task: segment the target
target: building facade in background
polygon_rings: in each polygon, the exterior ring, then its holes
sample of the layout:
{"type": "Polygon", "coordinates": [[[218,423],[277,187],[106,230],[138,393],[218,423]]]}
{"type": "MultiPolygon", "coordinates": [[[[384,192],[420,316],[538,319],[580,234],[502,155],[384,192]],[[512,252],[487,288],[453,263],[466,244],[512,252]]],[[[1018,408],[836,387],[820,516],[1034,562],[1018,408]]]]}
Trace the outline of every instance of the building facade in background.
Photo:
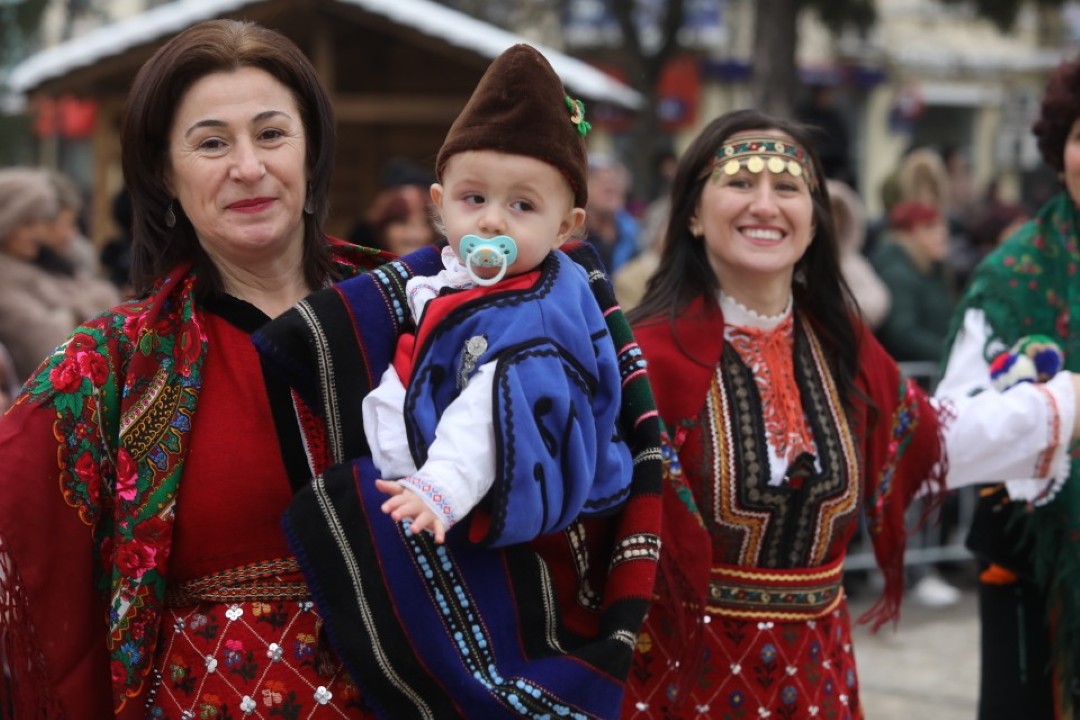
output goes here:
{"type": "MultiPolygon", "coordinates": [[[[1023,8],[1012,31],[1002,32],[967,6],[940,3],[935,0],[877,0],[878,24],[864,36],[850,30],[837,38],[808,10],[799,18],[797,60],[806,95],[814,87],[829,87],[838,111],[848,125],[854,179],[872,217],[882,211],[881,187],[910,147],[927,146],[960,152],[970,165],[975,193],[995,180],[1006,195],[1019,200],[1025,191],[1025,180],[1038,170],[1041,162],[1030,129],[1048,71],[1063,58],[1076,53],[1080,34],[1080,3],[1066,3],[1063,10],[1037,9],[1034,2],[1023,8]]],[[[704,123],[721,112],[749,105],[755,0],[686,0],[685,47],[663,80],[671,89],[661,100],[661,116],[670,119],[671,144],[677,151],[686,145],[704,123]]],[[[587,59],[620,40],[608,3],[597,0],[571,0],[563,35],[567,51],[587,59]]],[[[664,0],[654,0],[640,18],[656,25],[664,0]]]]}
{"type": "MultiPolygon", "coordinates": [[[[1080,19],[1080,3],[1067,3],[1063,10],[1041,10],[1029,2],[1012,30],[1005,34],[964,5],[943,4],[934,0],[877,0],[878,24],[864,37],[852,32],[835,37],[808,11],[799,16],[798,70],[805,87],[828,87],[838,112],[848,126],[852,175],[872,217],[882,212],[881,186],[909,147],[926,145],[959,150],[970,164],[975,193],[995,180],[1011,198],[1021,199],[1040,162],[1030,130],[1047,72],[1063,58],[1076,52],[1080,19]]],[[[658,111],[666,145],[678,153],[707,121],[720,112],[749,105],[755,0],[685,0],[685,23],[679,36],[680,48],[661,76],[658,111]]],[[[557,2],[512,3],[531,10],[502,14],[522,25],[512,30],[584,59],[629,82],[624,69],[605,62],[605,51],[622,41],[608,1],[571,0],[560,17],[557,2]]],[[[40,163],[61,167],[83,182],[91,182],[94,157],[86,129],[95,99],[53,97],[36,104],[35,141],[40,163]]],[[[75,3],[53,0],[43,23],[42,43],[45,47],[169,1],[155,0],[85,0],[75,3]]],[[[602,109],[592,141],[599,150],[625,152],[629,110],[602,109]]],[[[658,38],[658,25],[666,0],[650,0],[636,4],[645,50],[658,38]]]]}

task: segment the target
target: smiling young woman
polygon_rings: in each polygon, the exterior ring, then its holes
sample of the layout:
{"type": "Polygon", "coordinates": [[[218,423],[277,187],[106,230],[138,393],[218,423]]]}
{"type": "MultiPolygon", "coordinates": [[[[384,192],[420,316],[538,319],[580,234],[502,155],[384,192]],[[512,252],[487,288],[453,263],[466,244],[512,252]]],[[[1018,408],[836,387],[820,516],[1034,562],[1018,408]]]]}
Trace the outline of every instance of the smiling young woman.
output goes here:
{"type": "MultiPolygon", "coordinates": [[[[725,155],[723,167],[710,182],[705,183],[689,225],[691,234],[703,238],[709,264],[726,294],[765,315],[772,315],[784,310],[790,294],[795,266],[807,250],[814,233],[813,202],[806,176],[787,173],[787,163],[778,156],[771,157],[784,165],[785,172],[753,172],[757,164],[750,160],[729,166],[739,156],[734,152],[725,155]]],[[[794,141],[785,133],[772,130],[733,135],[728,148],[740,144],[761,149],[795,147],[794,141]]]]}
{"type": "Polygon", "coordinates": [[[640,305],[630,313],[665,430],[664,518],[658,589],[637,646],[623,713],[623,718],[862,717],[849,616],[840,578],[848,542],[865,513],[885,586],[883,598],[866,617],[877,625],[896,617],[902,595],[906,509],[915,496],[986,480],[991,468],[1027,468],[1042,489],[1053,486],[1047,457],[1065,463],[1065,448],[1078,431],[1073,408],[1080,383],[1067,373],[1037,388],[1025,383],[1006,392],[936,401],[909,380],[861,322],[839,268],[839,250],[826,186],[806,128],[747,109],[723,115],[706,126],[681,157],[672,190],[672,211],[659,264],[640,305]]]}

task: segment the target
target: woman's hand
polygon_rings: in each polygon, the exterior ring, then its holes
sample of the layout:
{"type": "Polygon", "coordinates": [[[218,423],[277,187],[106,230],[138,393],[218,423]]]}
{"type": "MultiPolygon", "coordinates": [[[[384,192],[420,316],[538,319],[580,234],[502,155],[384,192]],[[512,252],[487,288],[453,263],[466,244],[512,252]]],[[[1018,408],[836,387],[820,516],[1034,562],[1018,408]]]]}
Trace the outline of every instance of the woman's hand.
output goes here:
{"type": "Polygon", "coordinates": [[[446,527],[443,522],[416,493],[395,482],[378,479],[375,484],[380,491],[393,497],[381,504],[382,513],[389,514],[394,521],[399,522],[407,518],[413,518],[409,530],[415,534],[427,529],[433,533],[437,544],[443,544],[445,539],[446,527]]]}

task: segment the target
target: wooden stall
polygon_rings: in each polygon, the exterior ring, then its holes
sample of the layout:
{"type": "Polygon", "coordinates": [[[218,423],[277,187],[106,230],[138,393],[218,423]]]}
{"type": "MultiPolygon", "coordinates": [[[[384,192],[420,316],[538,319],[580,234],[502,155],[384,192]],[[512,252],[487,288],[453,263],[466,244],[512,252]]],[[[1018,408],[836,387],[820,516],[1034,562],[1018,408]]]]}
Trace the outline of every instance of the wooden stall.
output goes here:
{"type": "MultiPolygon", "coordinates": [[[[329,232],[344,235],[378,190],[380,170],[390,158],[402,157],[430,169],[445,133],[491,60],[507,47],[525,39],[427,0],[267,0],[259,3],[240,0],[203,0],[167,3],[47,49],[18,65],[11,77],[12,86],[30,99],[70,94],[99,101],[99,114],[93,138],[93,179],[90,198],[91,236],[97,243],[114,234],[110,211],[111,198],[122,186],[119,128],[127,89],[141,64],[169,37],[184,28],[205,19],[225,17],[253,20],[282,32],[296,42],[312,60],[330,90],[338,119],[339,149],[332,190],[329,232]]],[[[641,100],[634,91],[587,64],[541,46],[569,91],[590,102],[632,111],[641,100]]]]}

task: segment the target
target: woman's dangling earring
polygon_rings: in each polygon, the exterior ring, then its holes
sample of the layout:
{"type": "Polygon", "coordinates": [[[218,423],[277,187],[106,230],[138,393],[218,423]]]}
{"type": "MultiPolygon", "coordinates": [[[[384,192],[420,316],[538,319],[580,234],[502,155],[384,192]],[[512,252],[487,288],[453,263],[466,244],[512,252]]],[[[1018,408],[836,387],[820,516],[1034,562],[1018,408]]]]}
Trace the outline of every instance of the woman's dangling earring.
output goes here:
{"type": "Polygon", "coordinates": [[[171,228],[175,227],[177,219],[174,209],[174,201],[170,200],[165,213],[164,220],[166,227],[171,228]]]}
{"type": "Polygon", "coordinates": [[[304,208],[304,212],[309,215],[313,215],[315,211],[315,203],[313,195],[313,188],[312,183],[308,180],[306,198],[304,208]]]}

